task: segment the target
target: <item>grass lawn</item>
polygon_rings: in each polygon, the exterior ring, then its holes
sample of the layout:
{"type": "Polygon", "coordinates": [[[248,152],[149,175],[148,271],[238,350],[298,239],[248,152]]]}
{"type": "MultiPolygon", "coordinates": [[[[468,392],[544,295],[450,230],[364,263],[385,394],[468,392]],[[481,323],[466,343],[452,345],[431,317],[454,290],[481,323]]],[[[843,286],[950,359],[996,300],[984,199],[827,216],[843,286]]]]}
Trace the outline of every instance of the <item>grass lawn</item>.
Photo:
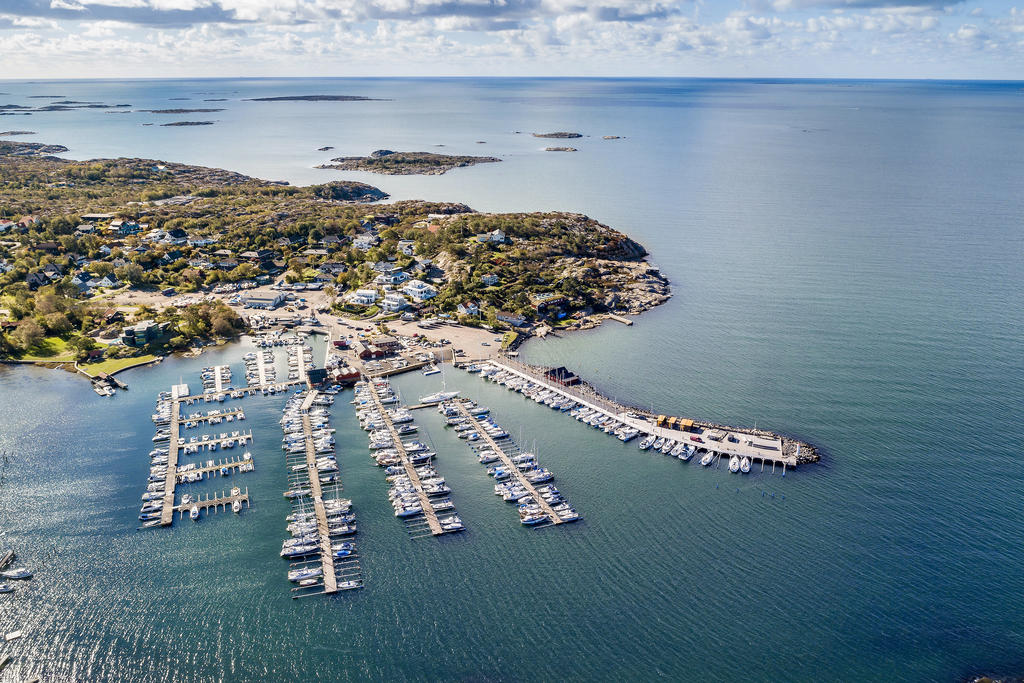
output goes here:
{"type": "Polygon", "coordinates": [[[66,340],[56,336],[45,337],[40,343],[24,352],[19,358],[20,360],[29,361],[60,362],[65,361],[74,361],[75,352],[67,346],[66,340]]]}
{"type": "Polygon", "coordinates": [[[152,354],[125,358],[113,359],[107,359],[97,363],[82,364],[78,367],[92,375],[102,372],[110,374],[126,368],[145,363],[155,360],[156,356],[152,354]]]}

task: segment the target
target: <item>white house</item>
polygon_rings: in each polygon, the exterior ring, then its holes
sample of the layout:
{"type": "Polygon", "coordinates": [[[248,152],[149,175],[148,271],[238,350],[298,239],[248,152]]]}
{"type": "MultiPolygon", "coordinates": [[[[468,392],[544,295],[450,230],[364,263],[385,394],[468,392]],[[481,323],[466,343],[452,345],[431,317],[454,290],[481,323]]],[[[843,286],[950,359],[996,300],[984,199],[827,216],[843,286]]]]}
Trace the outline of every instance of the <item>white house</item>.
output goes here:
{"type": "Polygon", "coordinates": [[[395,293],[389,293],[381,300],[381,309],[387,312],[397,312],[402,310],[406,307],[407,303],[406,299],[402,295],[395,293]]]}
{"type": "Polygon", "coordinates": [[[400,285],[408,279],[408,275],[404,271],[396,270],[389,273],[382,273],[377,276],[374,281],[376,285],[400,285]]]}
{"type": "Polygon", "coordinates": [[[481,279],[482,283],[487,286],[493,286],[497,285],[501,281],[498,275],[491,273],[482,276],[481,279]]]}
{"type": "Polygon", "coordinates": [[[372,289],[359,289],[354,292],[349,293],[344,297],[346,301],[356,305],[362,305],[366,306],[374,304],[377,299],[377,291],[372,289]]]}
{"type": "Polygon", "coordinates": [[[188,246],[195,247],[202,247],[211,245],[216,243],[217,240],[212,238],[206,237],[197,237],[195,238],[189,238],[187,241],[188,246]]]}
{"type": "Polygon", "coordinates": [[[430,299],[437,295],[437,289],[419,279],[413,279],[401,290],[406,294],[418,302],[430,299]]]}
{"type": "Polygon", "coordinates": [[[16,227],[16,223],[10,221],[4,220],[0,222],[0,234],[10,231],[16,227]]]}
{"type": "Polygon", "coordinates": [[[359,234],[353,241],[353,247],[362,251],[366,251],[378,245],[380,241],[377,236],[370,234],[359,234]]]}
{"type": "Polygon", "coordinates": [[[479,308],[476,302],[472,301],[466,301],[457,305],[457,311],[459,315],[464,315],[473,317],[477,317],[479,314],[479,308]]]}
{"type": "Polygon", "coordinates": [[[405,255],[409,256],[413,256],[414,252],[415,242],[412,240],[398,240],[397,247],[398,251],[405,255]]]}

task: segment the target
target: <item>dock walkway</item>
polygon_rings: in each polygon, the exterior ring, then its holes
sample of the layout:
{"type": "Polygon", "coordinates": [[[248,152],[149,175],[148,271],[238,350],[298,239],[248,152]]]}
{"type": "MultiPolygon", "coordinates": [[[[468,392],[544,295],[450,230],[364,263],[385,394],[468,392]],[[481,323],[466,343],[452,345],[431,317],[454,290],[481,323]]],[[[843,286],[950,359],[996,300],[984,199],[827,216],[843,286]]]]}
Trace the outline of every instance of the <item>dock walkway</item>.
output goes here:
{"type": "Polygon", "coordinates": [[[334,593],[338,590],[330,539],[326,511],[323,500],[323,494],[316,459],[316,452],[309,412],[318,394],[316,390],[311,390],[306,397],[300,409],[302,420],[305,442],[305,453],[311,493],[314,504],[314,512],[316,517],[325,593],[334,593]]]}
{"type": "Polygon", "coordinates": [[[197,414],[184,416],[180,417],[180,421],[185,423],[192,422],[201,423],[216,418],[224,418],[229,416],[233,417],[244,413],[243,409],[239,408],[228,410],[215,415],[201,415],[197,414]]]}
{"type": "Polygon", "coordinates": [[[465,399],[454,402],[460,412],[475,428],[480,437],[499,458],[516,480],[525,488],[548,517],[553,524],[560,524],[565,522],[552,507],[544,499],[532,483],[528,481],[519,468],[483,427],[477,418],[472,415],[465,407],[465,399]]]}
{"type": "Polygon", "coordinates": [[[245,490],[237,495],[226,494],[222,492],[220,496],[211,498],[208,493],[205,499],[198,499],[187,504],[180,504],[171,509],[172,517],[174,512],[179,512],[179,519],[195,507],[202,511],[210,509],[217,511],[229,509],[236,500],[249,506],[249,495],[247,486],[245,490]]]}
{"type": "Polygon", "coordinates": [[[424,490],[418,474],[389,415],[385,406],[380,399],[371,383],[369,392],[379,413],[391,436],[393,446],[398,454],[420,502],[422,511],[432,535],[436,536],[445,533],[428,496],[424,490]]]}

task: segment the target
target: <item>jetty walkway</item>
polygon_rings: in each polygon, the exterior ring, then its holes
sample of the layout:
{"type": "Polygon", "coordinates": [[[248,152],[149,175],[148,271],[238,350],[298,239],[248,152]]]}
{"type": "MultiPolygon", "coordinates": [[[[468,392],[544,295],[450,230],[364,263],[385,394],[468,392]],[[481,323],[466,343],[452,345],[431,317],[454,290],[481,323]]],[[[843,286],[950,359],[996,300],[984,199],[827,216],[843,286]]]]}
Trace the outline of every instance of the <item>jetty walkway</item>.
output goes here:
{"type": "Polygon", "coordinates": [[[454,402],[462,416],[472,424],[479,436],[498,457],[518,483],[528,491],[530,495],[548,517],[553,524],[561,524],[565,522],[543,497],[533,484],[528,480],[518,466],[505,451],[491,436],[476,417],[472,415],[465,405],[466,399],[459,399],[454,402]]]}
{"type": "Polygon", "coordinates": [[[424,491],[422,483],[398,433],[385,406],[371,384],[368,392],[372,399],[376,408],[392,439],[393,447],[399,456],[407,475],[420,502],[422,512],[427,522],[431,535],[437,536],[445,533],[429,498],[428,494],[424,491]]]}

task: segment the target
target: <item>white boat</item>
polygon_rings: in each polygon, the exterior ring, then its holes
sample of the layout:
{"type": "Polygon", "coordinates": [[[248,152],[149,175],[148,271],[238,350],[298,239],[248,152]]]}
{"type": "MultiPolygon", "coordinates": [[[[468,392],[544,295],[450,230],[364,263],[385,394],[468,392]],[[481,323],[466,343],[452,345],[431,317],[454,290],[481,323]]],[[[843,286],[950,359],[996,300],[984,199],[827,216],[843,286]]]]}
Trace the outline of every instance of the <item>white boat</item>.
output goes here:
{"type": "Polygon", "coordinates": [[[240,513],[241,509],[241,501],[236,499],[232,503],[232,511],[237,514],[240,513]]]}
{"type": "Polygon", "coordinates": [[[3,578],[15,580],[25,580],[30,578],[34,575],[31,571],[23,567],[5,571],[0,574],[3,578]]]}
{"type": "Polygon", "coordinates": [[[730,472],[735,473],[739,472],[740,466],[740,462],[738,456],[734,455],[730,459],[729,464],[729,468],[730,472]]]}
{"type": "Polygon", "coordinates": [[[707,452],[702,458],[700,462],[701,466],[707,466],[711,465],[714,459],[714,454],[711,452],[707,452]]]}
{"type": "Polygon", "coordinates": [[[199,507],[194,505],[190,510],[189,514],[190,518],[194,521],[198,521],[199,517],[199,507]]]}
{"type": "Polygon", "coordinates": [[[654,444],[657,438],[653,435],[649,435],[640,442],[638,446],[640,450],[649,450],[654,444]]]}
{"type": "Polygon", "coordinates": [[[461,393],[458,391],[444,391],[420,397],[419,402],[422,404],[431,405],[452,399],[458,396],[461,393]]]}
{"type": "Polygon", "coordinates": [[[743,473],[749,473],[750,471],[751,463],[749,457],[744,456],[741,461],[740,466],[740,471],[743,473]]]}

